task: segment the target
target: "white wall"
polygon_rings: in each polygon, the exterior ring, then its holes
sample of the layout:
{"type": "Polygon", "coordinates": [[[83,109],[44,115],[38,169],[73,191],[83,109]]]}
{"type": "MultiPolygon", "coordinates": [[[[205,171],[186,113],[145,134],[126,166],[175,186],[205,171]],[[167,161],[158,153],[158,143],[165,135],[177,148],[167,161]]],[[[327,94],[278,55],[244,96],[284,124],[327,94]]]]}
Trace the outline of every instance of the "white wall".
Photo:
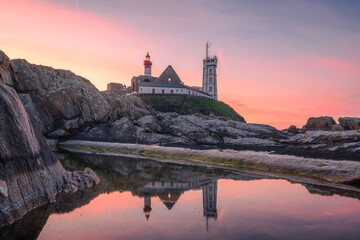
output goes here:
{"type": "Polygon", "coordinates": [[[188,95],[190,90],[190,95],[196,96],[200,96],[207,97],[211,98],[212,97],[194,91],[183,88],[178,88],[160,87],[143,86],[139,86],[139,93],[142,94],[153,94],[153,89],[155,89],[155,94],[162,94],[162,90],[164,90],[164,94],[171,94],[171,90],[173,90],[173,94],[176,95],[188,95]]]}

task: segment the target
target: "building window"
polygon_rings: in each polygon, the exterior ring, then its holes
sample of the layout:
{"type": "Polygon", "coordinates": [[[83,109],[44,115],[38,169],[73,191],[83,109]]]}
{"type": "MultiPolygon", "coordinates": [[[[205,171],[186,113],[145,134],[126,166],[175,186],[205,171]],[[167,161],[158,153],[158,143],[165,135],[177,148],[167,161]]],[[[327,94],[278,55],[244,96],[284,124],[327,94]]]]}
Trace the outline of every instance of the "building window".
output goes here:
{"type": "Polygon", "coordinates": [[[162,94],[166,93],[165,92],[163,88],[162,90],[162,94]]]}
{"type": "Polygon", "coordinates": [[[209,82],[212,82],[212,77],[209,77],[209,82]]]}
{"type": "Polygon", "coordinates": [[[209,92],[212,92],[212,87],[209,87],[209,92]]]}
{"type": "Polygon", "coordinates": [[[210,67],[209,71],[209,74],[212,74],[212,69],[210,67]]]}
{"type": "Polygon", "coordinates": [[[176,89],[176,92],[178,92],[178,89],[176,89]]]}
{"type": "Polygon", "coordinates": [[[140,92],[142,92],[142,88],[140,88],[140,92]]]}
{"type": "Polygon", "coordinates": [[[173,94],[173,89],[171,89],[171,94],[173,94]]]}
{"type": "Polygon", "coordinates": [[[181,92],[183,92],[183,89],[181,89],[181,92]]]}
{"type": "Polygon", "coordinates": [[[168,78],[168,83],[171,83],[171,78],[168,78]]]}
{"type": "Polygon", "coordinates": [[[152,93],[155,94],[155,89],[152,89],[152,93]]]}

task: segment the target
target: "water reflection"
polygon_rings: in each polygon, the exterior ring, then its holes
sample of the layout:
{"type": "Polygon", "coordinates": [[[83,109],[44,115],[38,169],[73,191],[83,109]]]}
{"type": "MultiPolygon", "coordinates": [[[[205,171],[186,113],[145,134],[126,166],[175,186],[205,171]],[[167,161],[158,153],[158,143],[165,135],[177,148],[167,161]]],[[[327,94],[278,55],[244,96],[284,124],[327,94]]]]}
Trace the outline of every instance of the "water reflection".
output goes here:
{"type": "Polygon", "coordinates": [[[142,159],[132,159],[112,157],[101,157],[94,155],[73,155],[62,152],[58,155],[67,170],[76,170],[91,166],[102,180],[99,185],[89,190],[60,196],[55,204],[44,206],[29,213],[22,219],[7,227],[0,230],[0,239],[31,239],[144,239],[269,239],[299,239],[304,238],[315,239],[326,236],[327,239],[356,239],[360,231],[360,204],[358,192],[341,190],[308,184],[292,184],[283,180],[274,180],[259,174],[234,172],[229,170],[159,162],[142,159]],[[303,234],[314,234],[315,238],[303,234]]]}
{"type": "Polygon", "coordinates": [[[217,179],[201,182],[198,181],[194,182],[174,182],[172,181],[168,182],[160,181],[162,182],[154,181],[150,182],[144,186],[144,188],[140,191],[140,195],[144,197],[144,206],[143,211],[147,220],[149,220],[152,209],[151,204],[151,198],[157,196],[168,210],[171,210],[178,200],[183,193],[188,190],[202,188],[203,215],[206,219],[207,224],[206,225],[208,230],[208,219],[211,218],[217,219],[217,210],[216,206],[217,200],[217,179]]]}
{"type": "Polygon", "coordinates": [[[203,204],[203,214],[206,218],[206,228],[208,232],[209,228],[208,222],[209,218],[213,218],[216,220],[218,215],[216,206],[217,200],[217,180],[212,180],[211,182],[207,184],[202,186],[203,204]]]}

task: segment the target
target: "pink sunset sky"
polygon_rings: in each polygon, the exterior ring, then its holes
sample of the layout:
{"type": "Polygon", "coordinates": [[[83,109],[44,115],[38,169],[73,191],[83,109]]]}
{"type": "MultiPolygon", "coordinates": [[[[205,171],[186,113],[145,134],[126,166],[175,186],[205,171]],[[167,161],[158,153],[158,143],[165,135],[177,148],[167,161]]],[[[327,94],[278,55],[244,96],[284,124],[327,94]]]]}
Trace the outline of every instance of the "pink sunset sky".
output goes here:
{"type": "Polygon", "coordinates": [[[329,115],[335,118],[342,116],[360,116],[360,1],[313,0],[295,1],[266,0],[246,1],[217,1],[213,0],[185,1],[156,0],[152,1],[80,0],[0,0],[1,11],[0,18],[0,48],[11,58],[23,58],[32,63],[70,70],[77,74],[87,78],[100,90],[105,90],[108,82],[117,82],[129,85],[132,76],[143,74],[143,60],[148,50],[153,64],[152,74],[157,77],[168,65],[172,65],[184,83],[191,86],[202,85],[202,59],[205,54],[205,44],[208,39],[213,43],[210,50],[210,55],[217,55],[219,59],[218,72],[218,89],[219,99],[229,104],[250,123],[260,123],[269,124],[282,129],[294,124],[300,127],[306,123],[307,117],[329,115]]]}

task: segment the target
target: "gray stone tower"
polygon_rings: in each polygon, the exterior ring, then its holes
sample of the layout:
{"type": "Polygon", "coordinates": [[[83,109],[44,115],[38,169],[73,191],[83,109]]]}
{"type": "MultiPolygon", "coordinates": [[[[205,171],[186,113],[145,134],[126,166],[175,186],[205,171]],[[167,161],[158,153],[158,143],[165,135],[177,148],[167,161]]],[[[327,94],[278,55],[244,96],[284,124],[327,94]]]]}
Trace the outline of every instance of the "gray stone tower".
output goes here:
{"type": "Polygon", "coordinates": [[[217,206],[216,208],[217,202],[217,181],[216,179],[211,181],[211,182],[207,184],[202,186],[203,200],[203,214],[206,218],[206,227],[207,231],[209,230],[209,226],[208,224],[209,218],[213,218],[216,220],[218,215],[217,214],[217,206]]]}
{"type": "Polygon", "coordinates": [[[208,52],[209,46],[210,48],[211,43],[207,42],[206,45],[206,57],[203,61],[203,80],[202,91],[209,93],[216,101],[218,99],[217,90],[217,75],[216,71],[217,65],[217,57],[215,56],[209,57],[208,52]]]}

